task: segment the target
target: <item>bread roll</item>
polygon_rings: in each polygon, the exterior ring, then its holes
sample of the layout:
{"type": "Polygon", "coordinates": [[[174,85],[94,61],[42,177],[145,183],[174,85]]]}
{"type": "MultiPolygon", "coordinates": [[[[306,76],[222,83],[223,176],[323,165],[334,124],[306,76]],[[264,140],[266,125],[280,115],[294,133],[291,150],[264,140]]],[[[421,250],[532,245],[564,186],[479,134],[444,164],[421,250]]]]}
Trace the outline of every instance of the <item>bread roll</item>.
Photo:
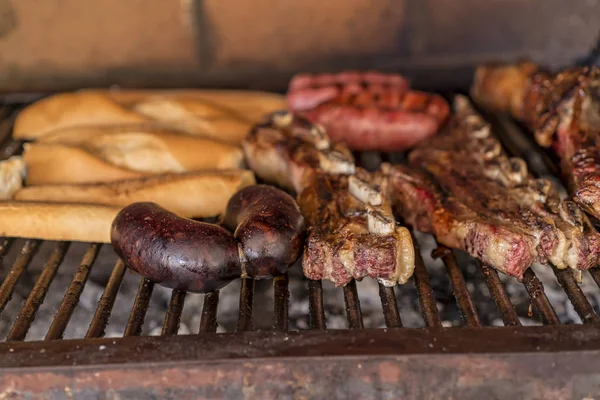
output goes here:
{"type": "Polygon", "coordinates": [[[92,203],[123,207],[135,202],[142,202],[147,201],[154,202],[167,209],[181,216],[192,218],[212,217],[221,214],[224,210],[231,196],[240,189],[255,183],[254,174],[248,170],[232,170],[160,175],[150,177],[98,184],[70,185],[49,185],[25,187],[15,193],[14,200],[57,202],[92,203]]]}
{"type": "Polygon", "coordinates": [[[101,205],[58,203],[3,201],[0,204],[0,236],[7,237],[20,237],[46,240],[77,241],[105,243],[110,243],[110,227],[120,208],[101,205]]]}
{"type": "Polygon", "coordinates": [[[265,92],[214,90],[85,90],[77,92],[59,94],[41,100],[23,110],[16,119],[13,131],[14,137],[18,139],[34,140],[51,132],[74,126],[122,125],[145,123],[181,131],[192,135],[209,137],[228,143],[238,145],[247,134],[253,124],[260,121],[268,114],[286,107],[284,96],[265,92]]]}
{"type": "Polygon", "coordinates": [[[32,140],[57,129],[71,126],[105,124],[130,124],[147,122],[146,118],[131,110],[127,109],[111,100],[106,94],[100,91],[82,91],[70,93],[63,93],[40,100],[22,110],[15,120],[13,128],[13,138],[18,139],[32,140]]]}
{"type": "Polygon", "coordinates": [[[149,174],[129,170],[112,165],[80,148],[56,144],[34,144],[25,146],[23,158],[27,166],[27,175],[25,181],[26,185],[103,182],[107,182],[150,175],[149,174]]]}
{"type": "Polygon", "coordinates": [[[241,149],[208,139],[198,138],[181,134],[155,131],[127,130],[111,127],[87,127],[67,129],[45,136],[36,142],[25,145],[23,157],[28,169],[26,185],[108,182],[153,174],[186,172],[190,171],[236,169],[243,164],[243,155],[241,149]]]}
{"type": "Polygon", "coordinates": [[[12,198],[15,192],[22,188],[22,184],[26,174],[26,166],[21,156],[13,156],[6,160],[0,162],[0,200],[7,200],[12,198]]]}

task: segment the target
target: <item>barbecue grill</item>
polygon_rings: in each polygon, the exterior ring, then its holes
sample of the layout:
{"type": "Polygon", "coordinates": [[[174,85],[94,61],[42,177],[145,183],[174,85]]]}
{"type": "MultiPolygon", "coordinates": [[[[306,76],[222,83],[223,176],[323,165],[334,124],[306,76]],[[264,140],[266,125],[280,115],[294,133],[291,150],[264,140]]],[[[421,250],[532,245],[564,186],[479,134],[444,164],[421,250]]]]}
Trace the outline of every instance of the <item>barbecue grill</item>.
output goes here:
{"type": "MultiPolygon", "coordinates": [[[[29,340],[27,335],[46,296],[54,291],[53,281],[72,247],[69,242],[53,242],[47,259],[35,257],[44,242],[32,239],[0,238],[0,260],[15,259],[11,264],[4,261],[0,291],[0,315],[12,325],[0,348],[0,398],[301,398],[525,398],[595,398],[600,395],[600,318],[572,272],[549,267],[581,322],[563,325],[538,275],[528,268],[521,283],[500,276],[494,269],[478,262],[478,269],[492,298],[503,326],[489,326],[467,283],[463,255],[440,245],[433,256],[442,260],[461,319],[459,326],[444,326],[430,280],[429,253],[417,251],[415,274],[406,285],[415,288],[424,328],[403,327],[403,310],[397,300],[398,288],[378,287],[385,328],[364,327],[360,298],[360,284],[353,282],[337,290],[343,293],[347,329],[332,329],[326,310],[327,295],[322,282],[308,280],[295,273],[274,279],[272,306],[257,302],[254,280],[241,279],[237,321],[234,332],[218,332],[219,291],[203,295],[203,308],[192,311],[200,316],[199,328],[191,334],[178,334],[187,293],[172,290],[160,335],[151,336],[143,324],[155,289],[153,282],[134,276],[140,284],[121,337],[104,337],[128,269],[119,259],[113,265],[84,336],[63,339],[89,277],[108,246],[88,243],[43,340],[29,340]],[[298,300],[290,295],[289,283],[299,280],[309,300],[307,329],[290,330],[289,309],[298,300]],[[9,315],[7,306],[35,263],[44,266],[16,313],[9,315]],[[529,320],[538,321],[538,326],[525,326],[522,310],[516,310],[514,297],[507,289],[507,283],[522,285],[530,298],[529,320]],[[255,329],[254,318],[265,315],[273,320],[270,329],[255,329]]],[[[561,2],[535,2],[548,19],[538,30],[526,29],[536,10],[516,3],[482,6],[473,1],[444,2],[439,13],[428,15],[423,1],[405,1],[409,17],[400,31],[412,34],[415,40],[403,42],[391,57],[386,46],[376,48],[376,61],[332,58],[307,62],[307,70],[318,71],[368,67],[406,72],[418,88],[465,89],[475,64],[489,58],[513,58],[539,46],[542,37],[546,41],[565,11],[561,2]],[[478,19],[487,14],[489,24],[502,28],[501,21],[512,18],[505,35],[485,37],[484,43],[498,49],[487,53],[473,40],[462,41],[467,30],[484,31],[478,19]],[[432,44],[424,40],[425,22],[435,25],[436,38],[443,36],[442,29],[452,33],[432,44]],[[439,19],[442,11],[471,27],[450,27],[439,19]],[[452,41],[456,44],[447,57],[438,51],[452,41]],[[471,17],[459,11],[472,6],[471,17]],[[512,46],[525,35],[526,43],[512,46]]],[[[294,68],[284,62],[261,75],[254,70],[264,62],[277,60],[281,49],[275,43],[265,55],[255,56],[247,69],[238,69],[238,64],[213,49],[197,51],[210,62],[198,79],[192,72],[196,63],[184,60],[185,70],[179,77],[142,68],[139,60],[133,60],[134,67],[96,79],[81,75],[69,81],[69,62],[57,61],[57,75],[46,74],[32,84],[25,72],[15,71],[16,80],[0,86],[7,95],[0,109],[0,159],[21,153],[23,144],[11,138],[11,125],[17,112],[32,98],[24,90],[47,92],[87,85],[105,86],[110,79],[133,86],[161,86],[164,76],[175,86],[196,84],[281,90],[294,68]],[[136,69],[144,69],[143,77],[131,78],[136,69]]],[[[532,174],[560,180],[554,158],[536,145],[527,131],[508,117],[486,114],[508,154],[525,159],[532,174]]],[[[567,35],[531,55],[551,65],[565,64],[595,39],[586,38],[586,21],[597,3],[579,2],[567,35]]],[[[367,153],[355,156],[366,168],[375,168],[382,161],[403,162],[403,154],[367,153]]],[[[600,268],[584,271],[582,280],[595,282],[600,297],[600,268]]],[[[97,63],[102,71],[102,56],[92,56],[81,63],[82,70],[97,63]]],[[[245,19],[238,16],[223,24],[230,27],[245,19]]],[[[325,51],[338,45],[335,41],[324,45],[325,51]]],[[[27,65],[27,60],[18,60],[15,65],[27,65]]],[[[166,36],[178,37],[167,29],[166,36]]]]}
{"type": "MultiPolygon", "coordinates": [[[[288,308],[291,301],[287,275],[273,280],[273,310],[265,309],[254,303],[254,281],[242,278],[236,332],[217,334],[219,291],[204,295],[199,331],[191,335],[177,335],[187,293],[173,290],[160,336],[146,336],[142,329],[154,284],[142,278],[122,338],[102,338],[126,271],[125,263],[116,261],[84,338],[61,340],[100,250],[100,244],[89,244],[43,341],[25,341],[29,329],[69,248],[69,242],[55,242],[38,278],[17,315],[11,316],[13,323],[5,342],[0,344],[1,385],[7,394],[83,395],[111,389],[115,395],[141,397],[218,397],[251,393],[253,398],[268,398],[277,393],[324,397],[345,396],[384,397],[394,388],[416,397],[461,396],[479,398],[487,393],[502,397],[510,393],[526,393],[531,397],[560,398],[569,394],[579,399],[599,391],[596,368],[600,347],[600,319],[570,271],[552,269],[583,324],[561,325],[541,282],[532,269],[527,270],[522,283],[531,300],[533,317],[543,322],[544,326],[523,327],[499,274],[493,269],[479,262],[481,273],[503,321],[503,327],[483,326],[454,252],[441,246],[434,252],[443,260],[462,320],[462,327],[443,328],[425,264],[419,251],[414,276],[408,284],[416,287],[425,329],[404,328],[394,289],[380,285],[379,292],[386,329],[364,329],[356,281],[338,290],[343,291],[348,330],[328,330],[322,282],[304,280],[309,300],[309,330],[288,331],[288,308]],[[253,315],[272,312],[272,330],[253,330],[253,315]],[[437,384],[423,386],[417,383],[432,381],[437,384]]],[[[513,155],[527,159],[531,172],[545,176],[554,173],[554,164],[515,123],[503,117],[489,116],[506,149],[513,155]]],[[[4,309],[42,243],[38,240],[26,240],[12,266],[6,265],[0,291],[0,311],[4,309]]],[[[18,153],[22,145],[10,138],[11,109],[4,108],[2,128],[3,158],[18,153]]],[[[16,240],[4,237],[0,243],[0,256],[6,256],[16,240]]],[[[402,154],[368,154],[381,160],[402,160],[402,154]]],[[[600,270],[592,269],[582,279],[593,279],[600,287],[600,270]]],[[[358,160],[368,158],[358,153],[358,160]]]]}

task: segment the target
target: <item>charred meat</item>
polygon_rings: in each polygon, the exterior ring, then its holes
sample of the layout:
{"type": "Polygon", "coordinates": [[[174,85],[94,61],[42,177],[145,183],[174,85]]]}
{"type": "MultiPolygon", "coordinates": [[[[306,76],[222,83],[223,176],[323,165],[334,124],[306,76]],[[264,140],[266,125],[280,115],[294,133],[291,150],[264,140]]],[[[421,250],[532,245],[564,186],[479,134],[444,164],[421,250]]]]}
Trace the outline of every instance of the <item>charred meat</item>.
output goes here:
{"type": "Polygon", "coordinates": [[[449,107],[446,101],[439,95],[410,90],[407,80],[400,75],[371,72],[346,72],[337,74],[323,74],[315,75],[301,74],[294,77],[290,83],[287,96],[288,106],[292,111],[303,115],[313,122],[323,125],[333,141],[344,141],[352,150],[373,150],[390,151],[406,149],[435,134],[446,120],[449,114],[449,107]]]}
{"type": "Polygon", "coordinates": [[[600,68],[596,67],[571,68],[552,75],[531,63],[522,63],[517,65],[493,65],[481,67],[477,71],[472,91],[475,98],[483,105],[495,111],[508,112],[525,123],[534,132],[536,140],[541,146],[552,147],[561,160],[561,169],[569,184],[569,189],[575,200],[585,211],[600,220],[600,68]]]}
{"type": "Polygon", "coordinates": [[[303,261],[303,273],[310,279],[328,279],[338,286],[344,286],[353,279],[360,280],[367,276],[374,278],[388,286],[406,282],[412,274],[414,267],[414,250],[410,234],[407,229],[396,225],[388,199],[384,196],[385,190],[371,179],[371,175],[355,166],[352,156],[347,147],[341,144],[332,144],[324,129],[301,117],[286,113],[278,113],[273,115],[269,123],[255,127],[243,144],[247,162],[257,175],[264,180],[295,191],[298,195],[298,203],[305,217],[308,232],[303,261]]]}
{"type": "Polygon", "coordinates": [[[418,230],[433,233],[439,242],[447,246],[462,249],[507,274],[521,278],[525,270],[534,262],[551,263],[560,268],[586,269],[596,265],[600,251],[600,235],[593,230],[588,219],[574,202],[562,202],[548,180],[531,178],[522,159],[507,157],[498,141],[491,134],[490,127],[471,107],[467,99],[460,96],[455,100],[456,114],[442,133],[413,150],[409,156],[409,166],[386,166],[379,172],[389,179],[389,191],[394,201],[395,210],[418,230]]]}

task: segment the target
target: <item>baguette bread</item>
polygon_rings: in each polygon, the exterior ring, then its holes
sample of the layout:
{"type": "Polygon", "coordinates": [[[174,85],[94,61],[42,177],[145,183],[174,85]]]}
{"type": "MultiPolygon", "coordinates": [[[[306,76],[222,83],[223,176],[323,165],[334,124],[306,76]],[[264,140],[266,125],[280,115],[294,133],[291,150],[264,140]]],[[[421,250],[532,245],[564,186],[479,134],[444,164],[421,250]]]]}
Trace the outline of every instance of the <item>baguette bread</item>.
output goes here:
{"type": "Polygon", "coordinates": [[[26,185],[107,182],[164,173],[177,173],[202,170],[222,170],[239,168],[243,162],[243,155],[241,149],[208,139],[193,137],[181,134],[155,131],[126,130],[113,127],[83,127],[64,130],[46,136],[38,141],[24,145],[23,157],[28,169],[26,185]]]}
{"type": "Polygon", "coordinates": [[[13,135],[16,139],[34,140],[51,132],[74,126],[121,125],[145,123],[177,130],[188,134],[213,138],[226,143],[238,145],[248,133],[252,125],[260,121],[268,114],[286,107],[284,96],[266,92],[213,90],[83,90],[76,92],[59,94],[43,99],[24,109],[15,120],[13,135]]]}
{"type": "Polygon", "coordinates": [[[135,202],[152,201],[181,216],[191,218],[200,218],[216,216],[223,213],[230,197],[241,188],[254,184],[255,180],[252,172],[248,170],[232,170],[230,171],[216,171],[161,175],[101,184],[67,185],[49,185],[25,187],[15,193],[14,200],[33,201],[82,203],[95,203],[113,206],[123,207],[135,202]]]}
{"type": "Polygon", "coordinates": [[[23,156],[27,169],[25,184],[32,185],[101,182],[107,182],[144,176],[151,174],[128,170],[113,165],[80,148],[56,144],[34,144],[25,146],[23,156]]]}
{"type": "Polygon", "coordinates": [[[34,202],[8,201],[1,201],[0,206],[0,235],[4,237],[17,237],[47,240],[74,241],[105,243],[110,243],[110,227],[120,208],[102,205],[34,202]]]}
{"type": "Polygon", "coordinates": [[[22,188],[23,179],[26,177],[26,166],[21,156],[13,156],[8,159],[0,162],[0,200],[7,200],[12,198],[15,192],[22,188]]]}

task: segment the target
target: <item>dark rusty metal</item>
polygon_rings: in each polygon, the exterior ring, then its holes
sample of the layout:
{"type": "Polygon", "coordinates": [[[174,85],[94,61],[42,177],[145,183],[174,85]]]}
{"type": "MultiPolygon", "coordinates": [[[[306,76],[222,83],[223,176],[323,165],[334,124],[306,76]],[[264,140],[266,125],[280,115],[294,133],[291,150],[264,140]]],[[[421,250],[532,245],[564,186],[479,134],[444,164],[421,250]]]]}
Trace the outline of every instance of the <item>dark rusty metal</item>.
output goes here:
{"type": "Polygon", "coordinates": [[[0,160],[4,160],[17,153],[20,149],[22,145],[16,146],[10,144],[14,142],[11,136],[12,128],[16,114],[13,108],[4,106],[0,107],[0,144],[2,148],[0,151],[0,160]]]}
{"type": "Polygon", "coordinates": [[[6,255],[10,250],[13,244],[15,239],[13,238],[6,238],[2,237],[1,239],[0,237],[0,263],[6,255]]]}
{"type": "Polygon", "coordinates": [[[322,284],[321,281],[308,280],[309,313],[309,322],[311,329],[315,329],[322,330],[326,329],[326,321],[324,309],[322,284]]]}
{"type": "Polygon", "coordinates": [[[72,315],[79,301],[80,296],[83,291],[93,264],[97,257],[102,245],[99,243],[92,243],[87,249],[80,263],[80,265],[73,279],[66,292],[62,302],[52,322],[45,338],[45,340],[61,339],[72,315]]]}
{"type": "Polygon", "coordinates": [[[207,293],[204,297],[203,307],[202,311],[200,324],[199,331],[201,333],[212,333],[216,332],[218,326],[217,319],[217,313],[219,298],[219,290],[213,292],[207,293]]]}
{"type": "Polygon", "coordinates": [[[343,287],[346,315],[348,321],[349,329],[362,329],[365,327],[363,326],[362,313],[360,307],[360,302],[357,290],[356,281],[353,280],[349,283],[343,287]]]}
{"type": "Polygon", "coordinates": [[[469,293],[462,273],[456,262],[454,255],[451,249],[439,245],[437,251],[440,252],[442,260],[446,267],[457,303],[462,317],[468,326],[475,327],[481,326],[476,310],[469,293]]]}
{"type": "Polygon", "coordinates": [[[433,291],[430,283],[428,273],[425,267],[424,263],[418,243],[415,239],[413,233],[413,241],[415,248],[415,270],[413,276],[420,303],[421,311],[425,325],[429,327],[440,327],[442,326],[437,307],[436,301],[433,295],[433,291]]]}
{"type": "Polygon", "coordinates": [[[179,329],[181,317],[185,301],[186,292],[181,291],[177,290],[173,290],[171,298],[166,314],[164,322],[162,329],[162,335],[176,335],[179,329]]]}
{"type": "Polygon", "coordinates": [[[497,271],[491,267],[483,263],[478,261],[478,263],[487,286],[500,312],[503,322],[505,326],[516,326],[521,325],[520,321],[514,307],[510,301],[510,300],[504,286],[501,281],[497,271]]]}
{"type": "Polygon", "coordinates": [[[280,331],[288,331],[288,319],[289,297],[290,295],[288,287],[289,281],[287,273],[283,275],[275,277],[273,281],[274,295],[273,324],[273,329],[280,331]]]}
{"type": "Polygon", "coordinates": [[[577,325],[555,326],[529,326],[470,328],[400,328],[349,330],[313,330],[284,332],[262,331],[253,331],[242,334],[234,332],[213,335],[147,336],[127,337],[116,340],[111,338],[80,339],[50,342],[0,342],[0,370],[4,368],[78,366],[108,364],[134,364],[166,361],[171,363],[198,360],[222,360],[283,357],[295,359],[309,357],[363,356],[365,360],[372,356],[465,353],[474,354],[533,353],[600,351],[600,332],[595,325],[577,325]],[[40,349],[45,349],[44,356],[39,358],[40,349]]]}
{"type": "Polygon", "coordinates": [[[396,398],[419,399],[463,399],[467,400],[521,398],[544,399],[594,399],[600,396],[597,371],[600,366],[600,350],[586,352],[554,353],[548,352],[484,354],[439,354],[405,355],[384,354],[375,356],[354,355],[341,357],[311,357],[244,359],[207,361],[197,358],[178,365],[167,361],[118,364],[81,368],[68,366],[58,369],[15,369],[4,371],[0,377],[0,385],[9,398],[74,398],[164,399],[169,400],[223,398],[274,399],[278,398],[361,399],[396,398]]]}
{"type": "Polygon", "coordinates": [[[29,239],[24,244],[19,255],[0,286],[0,313],[3,311],[10,298],[19,279],[37,252],[42,241],[29,239]]]}
{"type": "Polygon", "coordinates": [[[383,313],[386,326],[391,328],[402,327],[402,324],[399,312],[396,298],[395,293],[393,287],[387,287],[379,283],[379,295],[381,300],[383,313]]]}
{"type": "Polygon", "coordinates": [[[522,281],[535,309],[540,313],[543,323],[552,325],[561,324],[553,308],[545,294],[543,285],[532,270],[530,267],[525,272],[522,281]]]}
{"type": "Polygon", "coordinates": [[[589,302],[573,276],[573,271],[565,269],[559,269],[553,266],[554,273],[559,283],[563,288],[578,315],[584,323],[600,323],[600,319],[589,302]]]}
{"type": "Polygon", "coordinates": [[[30,293],[22,308],[16,318],[13,326],[7,337],[7,341],[17,341],[24,340],[40,306],[43,302],[50,286],[70,246],[70,242],[58,242],[45,264],[43,270],[30,293]]]}
{"type": "Polygon", "coordinates": [[[253,309],[254,289],[255,283],[253,279],[243,278],[240,293],[238,316],[238,319],[236,329],[239,332],[252,330],[252,317],[253,309]]]}
{"type": "Polygon", "coordinates": [[[144,321],[149,305],[155,283],[143,277],[140,283],[128,321],[125,329],[124,336],[139,336],[142,332],[144,321]]]}
{"type": "Polygon", "coordinates": [[[590,275],[594,281],[598,286],[600,289],[600,268],[596,267],[596,268],[589,269],[588,271],[590,275]]]}
{"type": "Polygon", "coordinates": [[[123,261],[119,259],[116,263],[103,293],[97,307],[85,337],[88,338],[96,338],[104,336],[104,331],[110,317],[114,303],[126,269],[126,267],[123,261]]]}

